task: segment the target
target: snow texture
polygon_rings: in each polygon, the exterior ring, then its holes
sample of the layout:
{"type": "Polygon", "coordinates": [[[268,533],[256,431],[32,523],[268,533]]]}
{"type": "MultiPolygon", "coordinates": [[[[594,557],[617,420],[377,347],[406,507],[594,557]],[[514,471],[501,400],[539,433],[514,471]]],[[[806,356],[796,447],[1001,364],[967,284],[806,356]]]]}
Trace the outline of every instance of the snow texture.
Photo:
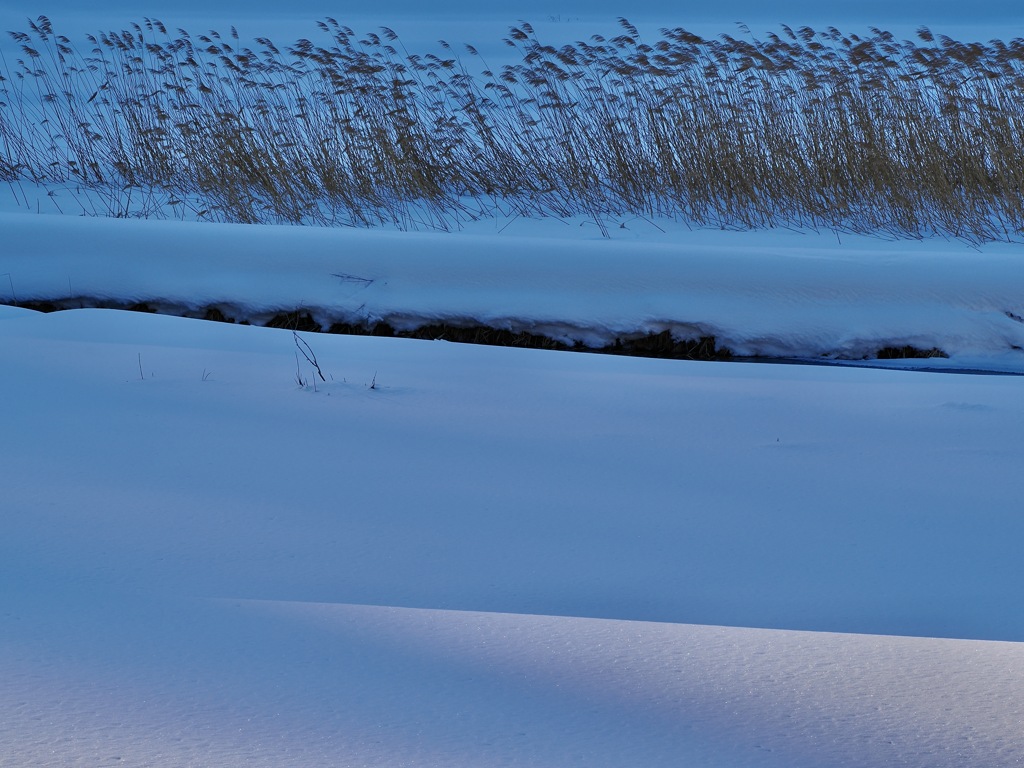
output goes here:
{"type": "Polygon", "coordinates": [[[0,389],[6,401],[0,589],[0,765],[674,765],[683,759],[705,766],[1020,765],[1024,623],[1020,585],[1022,406],[1019,378],[822,367],[679,362],[363,337],[305,335],[329,381],[297,387],[294,338],[288,331],[106,310],[76,310],[45,315],[8,307],[0,317],[0,389]]]}

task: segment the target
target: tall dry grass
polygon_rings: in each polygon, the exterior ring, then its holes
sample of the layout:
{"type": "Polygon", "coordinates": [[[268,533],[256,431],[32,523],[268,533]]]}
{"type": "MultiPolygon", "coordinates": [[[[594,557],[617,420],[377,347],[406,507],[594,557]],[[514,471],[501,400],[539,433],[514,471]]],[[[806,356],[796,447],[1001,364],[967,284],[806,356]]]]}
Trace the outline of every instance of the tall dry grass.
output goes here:
{"type": "Polygon", "coordinates": [[[966,44],[920,29],[912,42],[873,28],[869,37],[783,26],[778,34],[707,39],[682,29],[666,29],[650,44],[624,19],[618,34],[558,47],[542,44],[528,23],[512,28],[506,41],[517,62],[491,71],[470,46],[461,56],[443,44],[439,54],[410,54],[390,29],[361,37],[331,18],[319,23],[320,43],[304,39],[282,49],[264,37],[252,49],[235,32],[194,36],[149,19],[126,30],[90,36],[84,53],[41,16],[26,32],[13,32],[23,57],[0,65],[0,179],[78,189],[86,211],[114,215],[166,215],[168,211],[222,221],[449,228],[496,210],[523,215],[588,215],[599,223],[616,214],[676,217],[696,226],[821,228],[902,237],[941,235],[979,241],[1019,237],[1024,230],[1024,40],[966,44]]]}

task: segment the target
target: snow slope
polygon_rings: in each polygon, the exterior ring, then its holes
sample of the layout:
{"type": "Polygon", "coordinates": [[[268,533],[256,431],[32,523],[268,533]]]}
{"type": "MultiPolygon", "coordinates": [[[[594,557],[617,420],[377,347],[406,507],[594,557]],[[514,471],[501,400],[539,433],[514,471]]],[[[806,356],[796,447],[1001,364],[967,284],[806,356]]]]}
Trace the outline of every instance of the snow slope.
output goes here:
{"type": "Polygon", "coordinates": [[[719,345],[740,356],[862,359],[888,347],[938,348],[951,357],[949,361],[928,360],[927,365],[1024,372],[1024,265],[1019,244],[991,244],[979,250],[962,243],[934,241],[889,243],[875,238],[809,233],[693,232],[637,220],[603,240],[587,222],[523,221],[474,223],[458,235],[166,222],[112,222],[91,218],[0,214],[5,236],[5,255],[0,261],[0,295],[21,301],[58,301],[67,306],[89,305],[97,300],[143,303],[170,313],[199,313],[211,305],[233,319],[263,323],[281,312],[308,311],[325,329],[337,321],[371,327],[382,320],[400,331],[440,322],[532,332],[597,348],[625,338],[668,330],[680,340],[713,336],[719,345]]]}
{"type": "Polygon", "coordinates": [[[857,369],[647,360],[394,339],[305,335],[329,381],[297,388],[294,338],[288,331],[105,310],[77,310],[44,315],[7,307],[0,315],[0,389],[6,401],[0,553],[0,765],[668,765],[743,766],[1020,765],[1024,626],[1020,591],[1021,379],[857,369]]]}
{"type": "Polygon", "coordinates": [[[1020,691],[1024,678],[1020,644],[862,636],[366,606],[283,603],[226,603],[151,620],[165,632],[155,641],[122,622],[105,628],[103,652],[77,649],[72,659],[54,653],[51,642],[4,652],[5,695],[16,702],[0,723],[6,751],[1,765],[436,766],[577,766],[670,765],[783,767],[1020,765],[1020,691]]]}

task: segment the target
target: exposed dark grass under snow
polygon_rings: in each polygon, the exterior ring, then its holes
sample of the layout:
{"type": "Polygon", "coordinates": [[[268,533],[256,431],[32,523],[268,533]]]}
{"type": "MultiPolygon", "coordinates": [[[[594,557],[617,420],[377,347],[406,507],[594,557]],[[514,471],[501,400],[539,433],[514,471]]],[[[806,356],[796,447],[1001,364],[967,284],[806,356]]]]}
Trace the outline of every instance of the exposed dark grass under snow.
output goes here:
{"type": "MultiPolygon", "coordinates": [[[[212,305],[198,309],[173,305],[103,300],[92,297],[77,297],[60,300],[9,302],[0,301],[0,306],[16,306],[43,312],[50,312],[81,308],[104,308],[196,318],[217,322],[251,324],[303,332],[422,339],[518,348],[583,352],[678,360],[747,360],[755,358],[734,355],[728,348],[720,346],[714,337],[678,338],[670,331],[624,334],[601,346],[588,345],[580,341],[571,344],[548,335],[470,323],[452,324],[444,322],[425,323],[409,328],[395,328],[386,321],[357,323],[338,321],[322,324],[308,311],[300,308],[290,312],[278,312],[269,317],[247,316],[235,317],[239,312],[212,305]]],[[[872,355],[861,356],[861,360],[893,360],[949,358],[940,348],[923,349],[911,345],[881,347],[872,355]]],[[[839,352],[823,356],[820,362],[849,361],[849,357],[839,352]]]]}
{"type": "Polygon", "coordinates": [[[0,63],[0,176],[17,188],[28,181],[71,192],[83,212],[121,216],[173,216],[225,221],[448,228],[499,211],[504,215],[591,216],[599,225],[612,214],[670,217],[698,226],[824,228],[901,237],[951,236],[975,242],[1017,238],[1024,232],[1024,98],[1024,40],[962,43],[921,28],[915,43],[874,28],[869,37],[783,26],[777,36],[705,39],[683,29],[665,29],[649,43],[624,19],[619,34],[557,47],[542,43],[525,22],[508,32],[515,63],[491,70],[470,45],[458,51],[444,43],[437,54],[408,52],[390,29],[361,37],[331,18],[318,23],[320,37],[281,47],[264,37],[248,48],[236,33],[195,35],[149,20],[126,31],[96,34],[83,50],[40,17],[26,32],[12,32],[24,58],[0,63]]]}

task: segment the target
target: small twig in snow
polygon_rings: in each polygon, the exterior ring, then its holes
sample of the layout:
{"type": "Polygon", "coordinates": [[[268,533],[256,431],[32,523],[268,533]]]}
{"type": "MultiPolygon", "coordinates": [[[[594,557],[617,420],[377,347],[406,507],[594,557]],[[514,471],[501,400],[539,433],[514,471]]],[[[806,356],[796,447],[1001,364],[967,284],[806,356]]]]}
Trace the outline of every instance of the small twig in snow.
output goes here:
{"type": "Polygon", "coordinates": [[[293,335],[296,346],[305,358],[315,369],[321,380],[326,382],[326,379],[316,359],[316,357],[309,345],[299,336],[297,332],[293,331],[293,335]]]}
{"type": "Polygon", "coordinates": [[[373,283],[375,279],[369,279],[345,273],[332,273],[333,276],[344,282],[349,282],[360,283],[367,287],[373,283]]]}

